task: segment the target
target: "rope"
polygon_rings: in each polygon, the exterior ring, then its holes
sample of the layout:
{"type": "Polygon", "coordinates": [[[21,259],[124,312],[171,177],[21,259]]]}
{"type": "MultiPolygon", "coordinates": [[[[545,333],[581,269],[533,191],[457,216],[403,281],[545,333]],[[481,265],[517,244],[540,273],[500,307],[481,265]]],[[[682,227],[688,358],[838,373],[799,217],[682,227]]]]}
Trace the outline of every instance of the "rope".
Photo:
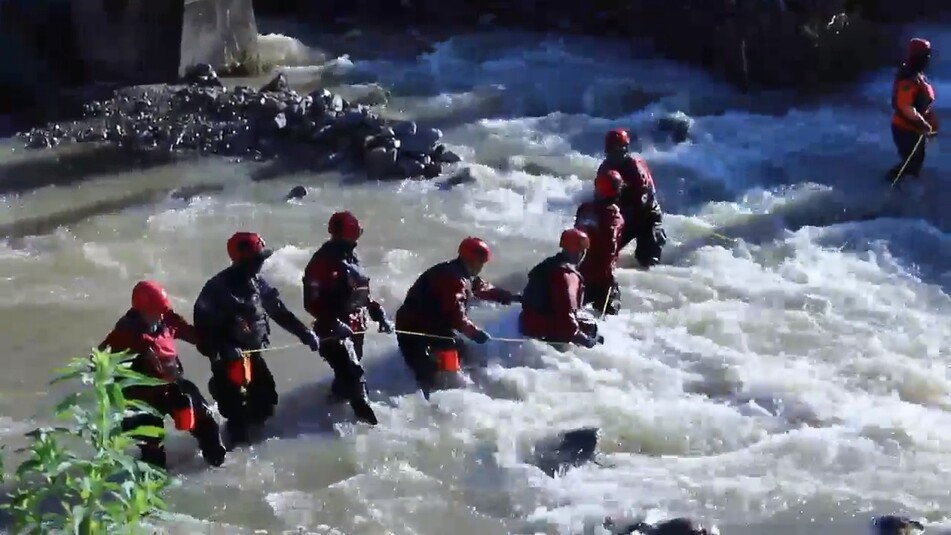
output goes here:
{"type": "Polygon", "coordinates": [[[902,175],[905,169],[914,155],[916,154],[920,145],[925,138],[925,134],[919,135],[919,137],[913,149],[909,155],[906,159],[896,175],[895,179],[892,181],[891,188],[894,188],[902,175]]]}
{"type": "MultiPolygon", "coordinates": [[[[245,350],[241,352],[249,355],[251,354],[285,350],[297,348],[306,346],[306,344],[300,343],[269,347],[252,350],[245,350]]],[[[445,340],[455,340],[455,337],[449,336],[437,335],[419,332],[402,330],[394,330],[393,333],[445,340]]],[[[509,343],[522,343],[528,340],[527,338],[515,338],[491,337],[489,341],[495,341],[509,343]]],[[[369,331],[355,331],[353,335],[362,334],[367,334],[369,331]]],[[[323,337],[322,340],[331,340],[341,338],[339,337],[323,337]]]]}

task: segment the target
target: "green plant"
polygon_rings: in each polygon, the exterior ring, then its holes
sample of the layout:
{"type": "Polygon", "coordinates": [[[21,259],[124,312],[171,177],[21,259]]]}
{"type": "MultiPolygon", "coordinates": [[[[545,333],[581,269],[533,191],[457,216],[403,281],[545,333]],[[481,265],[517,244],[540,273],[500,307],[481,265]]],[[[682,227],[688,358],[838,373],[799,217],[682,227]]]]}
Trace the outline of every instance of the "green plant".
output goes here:
{"type": "Polygon", "coordinates": [[[154,413],[154,409],[141,402],[126,398],[122,390],[128,386],[161,384],[130,369],[132,355],[94,350],[89,357],[75,358],[50,384],[79,380],[82,390],[65,398],[55,409],[56,419],[69,421],[66,427],[41,427],[28,434],[32,444],[22,450],[28,457],[18,467],[12,479],[15,488],[9,496],[9,503],[3,506],[12,517],[12,533],[45,534],[55,530],[83,535],[134,532],[145,518],[168,511],[161,494],[172,482],[167,474],[135,459],[125,451],[135,444],[135,436],[162,437],[165,429],[149,426],[123,431],[122,419],[138,411],[154,413]],[[91,451],[77,451],[66,444],[77,440],[91,451]]]}

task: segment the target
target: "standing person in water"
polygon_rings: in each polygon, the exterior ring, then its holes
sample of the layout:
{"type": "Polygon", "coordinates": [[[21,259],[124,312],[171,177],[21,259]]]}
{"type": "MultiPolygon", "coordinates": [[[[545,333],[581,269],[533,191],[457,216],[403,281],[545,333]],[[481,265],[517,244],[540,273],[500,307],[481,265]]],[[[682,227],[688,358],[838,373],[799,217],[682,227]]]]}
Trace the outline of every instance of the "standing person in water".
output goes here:
{"type": "Polygon", "coordinates": [[[507,305],[519,300],[519,296],[485,282],[479,275],[491,258],[491,251],[485,241],[475,237],[467,237],[459,244],[457,257],[428,268],[411,286],[403,303],[396,313],[396,328],[398,345],[406,363],[413,372],[426,400],[435,386],[436,377],[439,371],[455,372],[459,371],[459,354],[463,342],[456,337],[455,330],[479,344],[487,343],[491,337],[468,318],[467,311],[471,296],[507,305]]]}
{"type": "Polygon", "coordinates": [[[318,337],[286,307],[279,294],[260,274],[264,261],[273,254],[258,234],[249,232],[237,232],[227,241],[227,252],[233,264],[207,281],[199,295],[194,308],[194,322],[203,341],[198,350],[211,360],[212,377],[209,381],[209,391],[218,404],[219,413],[227,420],[226,426],[233,444],[249,442],[251,428],[261,425],[273,415],[278,398],[275,381],[261,352],[270,345],[270,317],[314,352],[319,350],[318,337]]]}
{"type": "Polygon", "coordinates": [[[594,181],[595,199],[581,204],[576,211],[575,227],[585,232],[590,239],[590,247],[578,266],[578,270],[583,278],[585,287],[584,304],[592,304],[599,315],[617,315],[620,310],[620,291],[615,278],[615,271],[625,222],[616,203],[623,189],[623,180],[619,173],[613,170],[598,175],[594,181]]]}
{"type": "Polygon", "coordinates": [[[625,224],[620,245],[621,250],[632,241],[636,240],[635,258],[642,267],[647,268],[660,263],[663,247],[668,239],[662,225],[663,212],[656,198],[656,191],[651,172],[645,160],[640,156],[629,152],[631,140],[628,132],[623,129],[613,129],[606,134],[604,142],[605,159],[596,171],[599,176],[609,171],[618,171],[624,182],[624,187],[618,202],[625,224]]]}
{"type": "MultiPolygon", "coordinates": [[[[225,449],[221,441],[219,427],[197,386],[185,378],[175,343],[176,338],[197,345],[199,340],[195,328],[173,310],[164,289],[155,281],[139,281],[132,290],[131,307],[118,322],[100,345],[100,350],[135,353],[131,368],[141,374],[166,382],[161,385],[128,387],[124,393],[127,398],[146,402],[162,416],[144,413],[126,418],[121,425],[128,431],[143,426],[164,427],[164,415],[173,415],[177,429],[189,432],[196,438],[203,457],[212,466],[221,466],[225,458],[225,449]]],[[[166,453],[162,440],[146,436],[139,441],[142,461],[166,469],[166,453]]]]}
{"type": "Polygon", "coordinates": [[[905,176],[919,177],[925,158],[927,140],[938,133],[939,125],[934,113],[935,91],[924,73],[930,62],[932,48],[929,41],[919,38],[914,38],[909,42],[906,60],[898,69],[893,83],[892,96],[893,114],[891,120],[892,135],[900,160],[889,172],[886,178],[893,183],[905,176]]]}
{"type": "Polygon", "coordinates": [[[528,282],[523,290],[519,320],[520,332],[525,336],[556,344],[574,344],[590,348],[605,340],[597,334],[597,324],[589,317],[583,317],[585,282],[577,267],[583,260],[591,244],[589,236],[581,229],[571,228],[563,231],[560,237],[560,252],[547,258],[532,268],[528,275],[528,282]]]}
{"type": "Polygon", "coordinates": [[[304,308],[315,318],[313,328],[320,338],[320,354],[335,372],[331,390],[331,402],[347,400],[358,419],[375,426],[378,420],[369,402],[362,360],[365,334],[370,319],[378,324],[380,332],[393,333],[393,328],[381,305],[370,297],[370,277],[365,273],[355,250],[363,229],[358,219],[349,211],[333,213],[328,222],[329,239],[317,250],[304,270],[303,281],[304,308]]]}

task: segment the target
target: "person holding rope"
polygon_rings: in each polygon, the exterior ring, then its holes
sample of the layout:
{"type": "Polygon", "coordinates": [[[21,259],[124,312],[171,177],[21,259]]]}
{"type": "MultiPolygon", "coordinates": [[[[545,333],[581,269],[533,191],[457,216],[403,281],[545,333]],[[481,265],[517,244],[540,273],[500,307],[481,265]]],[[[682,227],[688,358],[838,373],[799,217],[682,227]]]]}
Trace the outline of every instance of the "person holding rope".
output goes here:
{"type": "Polygon", "coordinates": [[[617,315],[620,310],[620,292],[615,277],[615,270],[621,248],[620,244],[625,222],[616,203],[623,187],[623,179],[617,171],[610,170],[598,174],[594,181],[595,199],[580,205],[577,210],[575,220],[575,227],[585,232],[590,239],[590,247],[577,268],[585,282],[584,304],[592,304],[601,315],[617,315]]]}
{"type": "Polygon", "coordinates": [[[933,110],[935,99],[935,91],[924,73],[930,62],[932,48],[929,41],[919,38],[914,38],[909,42],[906,60],[898,69],[894,80],[891,99],[893,111],[891,122],[892,137],[901,161],[890,170],[886,178],[894,185],[903,177],[908,175],[918,178],[924,162],[926,153],[926,141],[938,133],[939,126],[933,110]]]}
{"type": "Polygon", "coordinates": [[[479,277],[483,267],[491,260],[491,251],[485,241],[475,237],[467,237],[459,245],[457,258],[437,264],[424,272],[409,289],[403,303],[396,313],[396,327],[398,346],[407,365],[412,371],[419,387],[427,400],[434,387],[439,371],[459,372],[459,353],[463,346],[462,341],[455,336],[455,330],[479,344],[487,343],[491,337],[468,318],[467,309],[471,297],[507,305],[520,300],[520,296],[493,286],[479,277]]]}
{"type": "Polygon", "coordinates": [[[571,343],[590,348],[604,341],[603,337],[597,334],[597,324],[593,318],[586,317],[583,310],[585,283],[576,266],[582,261],[591,244],[588,234],[576,228],[563,230],[560,239],[561,251],[537,264],[529,273],[528,282],[522,293],[522,309],[519,319],[519,329],[524,336],[560,345],[571,343]]]}
{"type": "MultiPolygon", "coordinates": [[[[209,465],[217,467],[224,463],[226,452],[221,440],[219,427],[198,387],[185,378],[175,341],[182,340],[196,345],[199,339],[195,328],[173,310],[165,290],[155,281],[140,281],[132,288],[131,307],[118,321],[100,345],[98,349],[135,354],[131,364],[131,370],[164,382],[164,384],[132,386],[125,389],[124,394],[128,399],[141,401],[154,408],[158,415],[143,412],[125,418],[122,423],[123,430],[130,431],[143,426],[163,427],[166,414],[173,417],[177,429],[190,432],[197,440],[203,457],[209,465]]],[[[162,439],[147,436],[139,438],[140,460],[162,469],[166,469],[166,452],[162,439]]]]}
{"type": "Polygon", "coordinates": [[[313,351],[319,351],[318,337],[286,307],[279,294],[260,274],[264,261],[273,254],[258,234],[249,232],[237,232],[227,241],[227,252],[233,264],[207,281],[197,298],[194,308],[194,322],[201,338],[198,350],[210,359],[212,375],[208,385],[210,394],[217,401],[220,414],[227,420],[226,425],[232,444],[248,443],[251,428],[261,425],[273,415],[278,398],[275,381],[262,354],[270,344],[270,317],[313,351]]]}
{"type": "Polygon", "coordinates": [[[328,222],[329,239],[315,253],[304,270],[303,289],[304,308],[316,319],[312,327],[320,339],[319,352],[335,373],[329,398],[331,402],[348,401],[358,419],[375,426],[379,422],[369,403],[362,360],[365,334],[369,318],[378,323],[379,331],[389,334],[394,330],[381,305],[370,297],[369,278],[363,270],[355,250],[363,231],[358,219],[349,210],[333,213],[328,222]]]}

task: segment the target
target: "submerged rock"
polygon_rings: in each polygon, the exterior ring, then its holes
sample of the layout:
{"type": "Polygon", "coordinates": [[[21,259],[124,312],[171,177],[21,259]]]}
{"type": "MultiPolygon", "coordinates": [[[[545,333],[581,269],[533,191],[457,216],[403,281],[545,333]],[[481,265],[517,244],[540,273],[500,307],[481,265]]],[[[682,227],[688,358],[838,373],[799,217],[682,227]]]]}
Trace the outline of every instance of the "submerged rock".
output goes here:
{"type": "Polygon", "coordinates": [[[322,88],[303,96],[291,89],[285,76],[281,73],[259,90],[241,86],[224,88],[210,65],[196,65],[185,74],[182,85],[138,86],[115,91],[111,99],[89,102],[84,106],[85,120],[63,125],[52,124],[21,134],[27,147],[34,149],[49,148],[64,142],[88,143],[108,142],[133,151],[187,151],[233,157],[248,157],[258,160],[305,155],[312,168],[324,170],[346,164],[365,169],[370,179],[434,178],[443,172],[443,166],[459,162],[459,158],[439,144],[443,133],[438,129],[418,127],[415,122],[401,121],[391,126],[367,107],[354,104],[322,88]]]}

